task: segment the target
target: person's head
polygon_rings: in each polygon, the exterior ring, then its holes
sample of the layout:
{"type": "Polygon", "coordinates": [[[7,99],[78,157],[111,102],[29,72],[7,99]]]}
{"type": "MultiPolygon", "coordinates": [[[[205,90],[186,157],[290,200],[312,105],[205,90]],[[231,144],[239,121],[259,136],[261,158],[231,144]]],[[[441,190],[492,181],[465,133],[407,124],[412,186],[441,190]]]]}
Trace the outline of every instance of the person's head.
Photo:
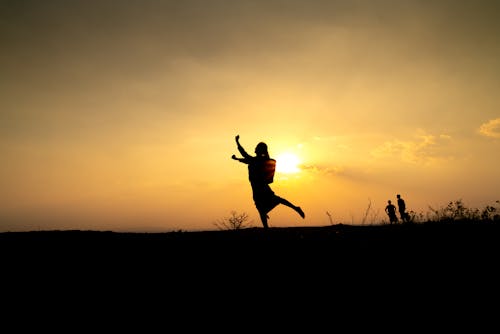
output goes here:
{"type": "Polygon", "coordinates": [[[267,144],[263,143],[265,142],[261,142],[259,143],[258,143],[255,149],[255,152],[257,156],[269,156],[267,144]]]}
{"type": "Polygon", "coordinates": [[[400,198],[400,194],[397,194],[397,198],[399,199],[400,198]]]}
{"type": "Polygon", "coordinates": [[[391,204],[391,200],[388,200],[388,204],[391,204]]]}

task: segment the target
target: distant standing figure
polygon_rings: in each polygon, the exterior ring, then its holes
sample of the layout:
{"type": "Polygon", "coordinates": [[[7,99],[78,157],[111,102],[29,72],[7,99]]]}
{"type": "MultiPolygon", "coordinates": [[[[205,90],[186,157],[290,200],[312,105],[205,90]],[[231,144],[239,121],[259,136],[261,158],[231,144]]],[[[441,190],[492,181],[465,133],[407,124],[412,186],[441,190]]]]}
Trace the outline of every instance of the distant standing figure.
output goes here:
{"type": "Polygon", "coordinates": [[[406,208],[405,201],[401,198],[400,194],[397,194],[397,201],[399,213],[402,221],[404,222],[408,222],[409,221],[409,217],[407,212],[406,214],[406,208]]]}
{"type": "Polygon", "coordinates": [[[306,218],[303,210],[298,206],[296,206],[287,200],[276,195],[268,184],[273,182],[276,161],[270,158],[267,145],[263,142],[258,143],[255,149],[256,156],[252,156],[247,153],[241,145],[239,141],[239,134],[235,138],[238,150],[243,157],[239,158],[233,154],[231,158],[248,165],[249,179],[252,189],[254,203],[258,211],[264,228],[268,229],[268,213],[280,203],[291,208],[297,212],[302,218],[306,218]]]}
{"type": "Polygon", "coordinates": [[[388,214],[389,218],[390,224],[399,222],[398,221],[398,219],[396,215],[396,208],[391,202],[391,200],[388,200],[388,204],[385,209],[385,212],[388,214]]]}

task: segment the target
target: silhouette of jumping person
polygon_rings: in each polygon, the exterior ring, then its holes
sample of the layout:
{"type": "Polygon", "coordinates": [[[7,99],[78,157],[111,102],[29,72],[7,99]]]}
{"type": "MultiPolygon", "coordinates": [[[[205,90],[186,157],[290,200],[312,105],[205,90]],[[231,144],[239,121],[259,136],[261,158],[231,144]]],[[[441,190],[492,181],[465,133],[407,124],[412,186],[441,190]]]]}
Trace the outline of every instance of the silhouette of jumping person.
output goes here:
{"type": "Polygon", "coordinates": [[[401,219],[403,222],[407,222],[409,219],[408,213],[406,213],[406,208],[405,201],[401,198],[400,194],[397,194],[397,200],[398,208],[401,219]]]}
{"type": "Polygon", "coordinates": [[[398,219],[396,215],[396,208],[391,202],[391,200],[388,200],[388,204],[385,208],[385,212],[388,214],[389,218],[390,224],[399,222],[398,221],[398,219]]]}
{"type": "Polygon", "coordinates": [[[248,165],[249,180],[251,185],[254,203],[258,211],[264,228],[268,229],[268,213],[280,203],[291,208],[297,212],[302,218],[306,218],[302,209],[283,198],[276,195],[270,187],[269,184],[273,182],[276,161],[270,158],[267,145],[263,142],[258,143],[255,149],[256,156],[252,156],[247,153],[241,145],[239,141],[239,134],[235,138],[238,150],[243,157],[238,159],[233,153],[232,159],[248,165]]]}

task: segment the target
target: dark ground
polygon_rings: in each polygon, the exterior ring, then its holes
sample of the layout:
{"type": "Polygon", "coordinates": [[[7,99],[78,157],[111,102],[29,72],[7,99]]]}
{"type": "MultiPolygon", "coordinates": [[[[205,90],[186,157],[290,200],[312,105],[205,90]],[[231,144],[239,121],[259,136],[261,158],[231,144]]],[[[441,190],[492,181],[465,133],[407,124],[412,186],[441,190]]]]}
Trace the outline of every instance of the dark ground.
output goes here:
{"type": "Polygon", "coordinates": [[[311,227],[270,228],[266,230],[259,228],[218,231],[150,233],[129,233],[89,231],[49,231],[0,233],[1,252],[14,260],[78,263],[84,261],[137,265],[154,261],[166,265],[229,265],[236,267],[254,262],[272,267],[278,263],[289,264],[297,267],[329,262],[348,263],[355,261],[384,264],[409,263],[416,261],[437,262],[441,259],[449,263],[468,263],[472,258],[476,261],[496,259],[500,246],[500,223],[453,222],[397,225],[372,225],[368,226],[338,225],[311,227]]]}
{"type": "MultiPolygon", "coordinates": [[[[149,233],[127,233],[84,231],[50,231],[10,233],[0,233],[3,303],[14,312],[29,312],[36,314],[50,305],[51,315],[66,314],[74,315],[76,309],[88,319],[100,315],[109,320],[109,313],[118,310],[130,318],[119,318],[121,325],[138,313],[155,314],[161,310],[155,321],[169,330],[172,323],[180,319],[183,330],[195,329],[198,318],[211,313],[210,325],[218,328],[222,325],[234,329],[225,319],[239,319],[238,329],[269,322],[293,329],[298,322],[310,329],[317,314],[323,315],[316,320],[334,330],[342,321],[355,330],[360,325],[382,329],[392,328],[404,333],[412,329],[428,330],[431,323],[440,322],[442,332],[469,319],[478,311],[483,322],[474,322],[474,326],[487,323],[490,311],[495,311],[499,295],[500,277],[498,273],[500,224],[454,222],[447,224],[428,224],[369,226],[338,225],[318,227],[272,228],[266,231],[261,228],[226,231],[149,233]],[[374,315],[374,322],[365,323],[370,315],[374,315]]],[[[263,331],[262,326],[253,330],[263,331]]]]}

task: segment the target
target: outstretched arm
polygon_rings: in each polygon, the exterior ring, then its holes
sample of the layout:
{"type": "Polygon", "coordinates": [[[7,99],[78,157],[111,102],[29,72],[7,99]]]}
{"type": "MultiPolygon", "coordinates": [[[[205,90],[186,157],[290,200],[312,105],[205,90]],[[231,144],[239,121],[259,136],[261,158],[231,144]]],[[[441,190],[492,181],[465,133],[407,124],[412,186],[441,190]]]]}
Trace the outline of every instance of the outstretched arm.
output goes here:
{"type": "Polygon", "coordinates": [[[238,158],[234,153],[231,158],[234,160],[236,160],[240,162],[246,162],[246,159],[244,158],[238,158]]]}

